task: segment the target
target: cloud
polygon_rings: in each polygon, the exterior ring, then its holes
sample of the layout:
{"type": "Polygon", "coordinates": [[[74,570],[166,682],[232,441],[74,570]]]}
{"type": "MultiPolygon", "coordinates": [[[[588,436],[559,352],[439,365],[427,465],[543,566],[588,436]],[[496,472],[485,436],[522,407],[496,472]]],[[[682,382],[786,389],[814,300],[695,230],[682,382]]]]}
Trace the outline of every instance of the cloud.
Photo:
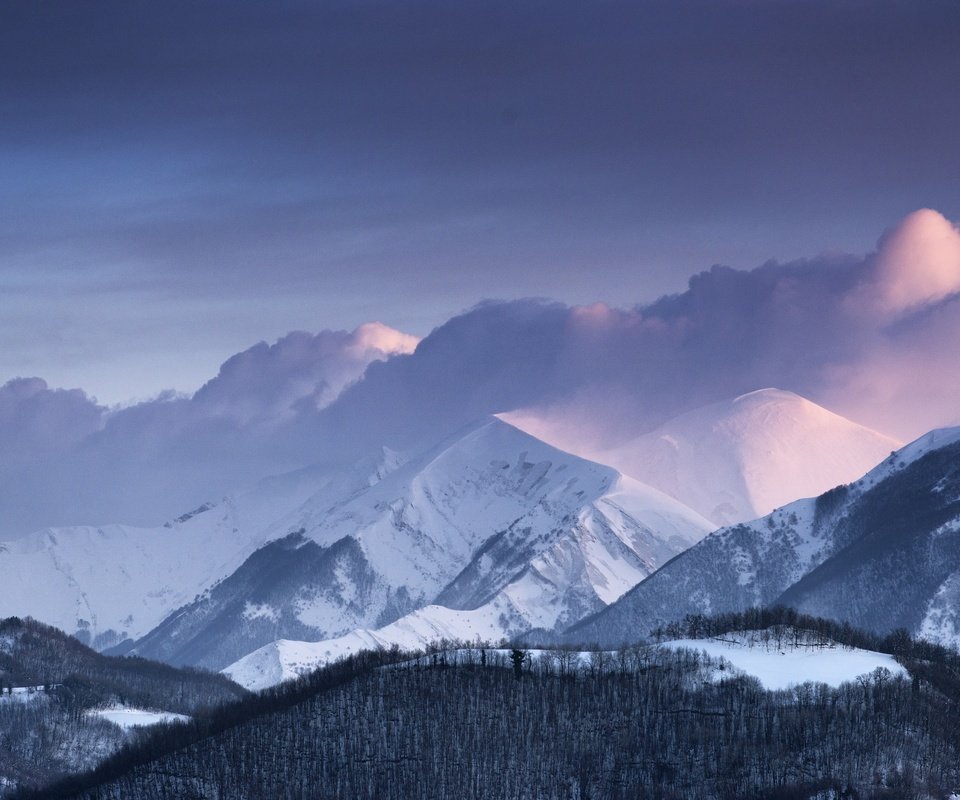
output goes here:
{"type": "Polygon", "coordinates": [[[17,378],[0,387],[0,535],[8,536],[46,525],[119,521],[151,524],[188,507],[270,474],[298,467],[319,457],[298,434],[300,417],[312,418],[361,375],[370,363],[413,351],[419,339],[378,323],[365,324],[353,331],[292,332],[270,345],[262,342],[225,361],[218,374],[191,397],[170,392],[129,407],[108,410],[79,390],[51,389],[41,378],[17,378]]]}
{"type": "Polygon", "coordinates": [[[0,508],[6,531],[55,522],[157,521],[264,476],[320,462],[337,465],[387,446],[414,454],[484,415],[507,412],[538,433],[581,451],[600,450],[648,430],[684,411],[770,385],[794,391],[864,424],[905,439],[936,426],[960,421],[960,296],[956,292],[956,229],[940,215],[927,211],[909,216],[880,239],[876,251],[861,257],[827,256],[786,263],[770,262],[747,272],[717,265],[690,278],[687,290],[632,309],[597,305],[574,307],[538,299],[483,303],[441,325],[421,341],[375,323],[348,332],[292,333],[271,345],[261,343],[225,361],[218,374],[191,397],[170,394],[118,411],[107,411],[79,391],[53,390],[37,379],[17,380],[0,389],[0,508]]]}
{"type": "Polygon", "coordinates": [[[207,415],[228,417],[244,424],[269,421],[277,422],[294,415],[307,406],[317,410],[333,401],[345,387],[359,378],[370,363],[414,351],[419,339],[379,323],[367,323],[350,333],[343,331],[323,331],[315,335],[300,331],[290,333],[271,345],[262,342],[230,358],[222,365],[218,375],[199,389],[192,402],[207,415]]]}
{"type": "Polygon", "coordinates": [[[960,352],[960,297],[954,295],[918,309],[901,321],[880,329],[859,357],[825,368],[821,398],[826,405],[879,429],[893,432],[902,438],[909,439],[935,427],[960,424],[960,364],[956,355],[960,352]]]}
{"type": "Polygon", "coordinates": [[[921,209],[907,216],[881,238],[876,255],[869,264],[867,281],[857,299],[887,313],[900,313],[945,298],[960,290],[960,230],[942,215],[932,209],[921,209]]]}
{"type": "Polygon", "coordinates": [[[15,378],[0,387],[0,440],[3,446],[1,465],[7,468],[69,450],[100,429],[106,409],[98,405],[81,390],[51,389],[41,378],[15,378]]]}
{"type": "Polygon", "coordinates": [[[372,306],[384,317],[424,331],[480,297],[549,293],[571,302],[629,302],[677,287],[686,274],[716,259],[739,265],[837,242],[864,247],[862,235],[915,202],[938,203],[956,213],[956,132],[960,126],[954,66],[960,3],[875,3],[867,15],[858,3],[812,0],[805,3],[669,2],[550,3],[549,11],[522,3],[420,0],[410,3],[301,2],[247,3],[101,3],[5,4],[0,36],[0,148],[0,278],[4,346],[0,373],[60,375],[59,383],[102,369],[104,383],[84,388],[115,401],[143,395],[143,378],[109,379],[120,359],[131,365],[149,348],[157,389],[208,372],[227,343],[269,337],[296,327],[351,324],[372,306]]]}
{"type": "Polygon", "coordinates": [[[317,434],[334,449],[345,447],[349,437],[371,443],[381,440],[401,449],[434,432],[437,436],[481,414],[510,412],[532,430],[582,451],[610,446],[619,439],[641,433],[686,410],[770,385],[789,389],[899,438],[911,438],[930,428],[956,420],[960,393],[960,302],[954,300],[956,229],[935,211],[914,213],[880,239],[876,251],[863,257],[826,256],[786,263],[771,262],[748,272],[718,265],[691,278],[686,291],[643,306],[621,310],[600,304],[571,308],[532,300],[483,305],[435,330],[411,357],[378,366],[322,414],[317,434]]]}

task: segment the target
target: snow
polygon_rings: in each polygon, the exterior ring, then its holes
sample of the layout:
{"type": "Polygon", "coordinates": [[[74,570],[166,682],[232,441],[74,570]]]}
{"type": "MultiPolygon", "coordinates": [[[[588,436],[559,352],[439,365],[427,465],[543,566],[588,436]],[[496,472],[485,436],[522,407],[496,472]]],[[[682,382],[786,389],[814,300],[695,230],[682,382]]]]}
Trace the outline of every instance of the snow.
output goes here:
{"type": "Polygon", "coordinates": [[[32,702],[45,697],[47,689],[44,685],[37,686],[10,687],[9,692],[7,687],[0,687],[0,703],[15,702],[32,702]]]}
{"type": "Polygon", "coordinates": [[[154,711],[118,705],[100,709],[94,709],[86,713],[100,717],[119,726],[125,730],[138,727],[145,727],[163,723],[185,722],[189,720],[189,716],[162,711],[154,711]]]}
{"type": "Polygon", "coordinates": [[[954,572],[940,585],[929,602],[925,615],[921,623],[919,633],[925,639],[950,647],[960,647],[960,573],[954,572]]]}
{"type": "Polygon", "coordinates": [[[890,453],[886,459],[862,478],[858,483],[869,486],[874,485],[894,473],[908,466],[929,453],[960,441],[960,426],[933,430],[895,451],[890,453]]]}
{"type": "MultiPolygon", "coordinates": [[[[843,646],[828,640],[819,643],[809,638],[801,640],[807,642],[794,646],[791,633],[785,633],[778,648],[776,641],[763,642],[763,632],[748,632],[709,639],[683,639],[668,641],[656,646],[671,649],[690,649],[704,652],[713,660],[724,659],[729,669],[714,673],[717,678],[732,674],[727,670],[756,677],[767,690],[779,690],[810,682],[836,687],[883,668],[893,677],[907,675],[906,671],[891,655],[843,646]]],[[[388,649],[395,644],[406,650],[421,650],[431,642],[435,644],[445,638],[443,628],[437,627],[433,639],[427,638],[430,622],[421,616],[419,629],[412,623],[384,628],[379,631],[358,631],[337,639],[314,643],[283,640],[270,644],[243,658],[222,672],[249,690],[258,691],[299,676],[346,656],[362,651],[381,648],[388,649]]],[[[532,659],[549,656],[550,650],[533,649],[528,651],[532,659]]],[[[589,663],[591,653],[584,651],[577,654],[580,665],[589,663]]],[[[509,649],[487,648],[488,654],[509,654],[509,649]]]]}
{"type": "MultiPolygon", "coordinates": [[[[706,535],[716,525],[676,499],[615,469],[559,450],[496,418],[483,419],[414,458],[385,450],[348,467],[314,467],[264,481],[256,488],[154,529],[113,526],[51,529],[0,547],[0,573],[10,577],[0,585],[0,614],[29,615],[72,632],[138,638],[231,573],[261,545],[297,530],[323,547],[349,536],[359,544],[366,579],[378,587],[381,606],[361,600],[370,593],[354,582],[355,562],[336,567],[336,592],[295,596],[289,607],[250,598],[239,613],[248,620],[281,621],[290,613],[317,631],[317,642],[274,649],[265,658],[278,664],[261,669],[280,674],[374,641],[414,648],[438,637],[498,640],[536,627],[555,631],[616,600],[659,567],[706,535]],[[410,597],[416,610],[390,625],[377,627],[390,597],[410,597]],[[496,549],[482,549],[496,537],[496,549]]],[[[796,473],[833,485],[833,467],[851,468],[879,447],[886,454],[894,443],[788,392],[763,390],[677,418],[656,435],[657,449],[676,459],[646,464],[666,488],[673,478],[689,488],[710,477],[708,496],[694,498],[714,513],[724,504],[766,505],[779,481],[791,486],[783,465],[797,463],[796,473]],[[823,457],[823,441],[828,439],[840,462],[823,457]]],[[[805,564],[815,561],[824,545],[813,530],[813,502],[803,501],[782,511],[799,521],[775,535],[790,538],[805,564]]]]}
{"type": "MultiPolygon", "coordinates": [[[[437,638],[498,640],[536,627],[557,631],[618,598],[669,560],[704,537],[722,517],[739,518],[789,493],[837,483],[861,462],[873,463],[897,444],[789,392],[767,389],[686,414],[619,450],[621,457],[660,484],[660,490],[607,466],[566,453],[496,418],[483,419],[414,458],[385,450],[348,467],[317,466],[265,480],[259,486],[150,530],[119,525],[50,529],[0,546],[0,615],[28,615],[71,632],[138,638],[229,575],[261,545],[297,530],[324,547],[350,536],[359,544],[368,577],[384,598],[402,593],[420,607],[389,625],[377,627],[388,606],[359,602],[366,593],[353,581],[349,563],[335,569],[336,593],[297,596],[288,608],[248,599],[240,614],[247,620],[279,621],[290,613],[315,630],[320,641],[271,643],[231,666],[279,680],[331,657],[375,644],[419,647],[437,638]],[[680,495],[712,515],[712,522],[675,498],[680,495]],[[481,548],[500,535],[497,551],[481,548]]],[[[783,567],[799,573],[823,560],[827,546],[814,527],[815,502],[803,499],[750,526],[769,540],[791,547],[798,560],[783,567]]],[[[932,433],[903,449],[851,488],[851,495],[913,458],[960,437],[960,428],[932,433]]],[[[743,552],[740,582],[753,585],[757,565],[743,552]]],[[[953,625],[935,608],[928,625],[953,625]]]]}
{"type": "Polygon", "coordinates": [[[682,414],[653,431],[598,455],[598,459],[641,481],[665,492],[721,526],[754,519],[798,498],[810,497],[857,479],[901,445],[896,440],[851,421],[793,393],[776,389],[763,389],[682,414]]]}
{"type": "MultiPolygon", "coordinates": [[[[0,546],[0,572],[11,577],[0,585],[0,614],[28,615],[71,632],[85,632],[102,646],[145,635],[167,617],[229,575],[261,545],[297,530],[324,547],[350,536],[357,542],[374,580],[388,592],[403,591],[418,604],[430,604],[456,580],[491,536],[508,535],[496,558],[478,557],[471,584],[461,583],[442,601],[453,608],[422,607],[388,634],[402,637],[402,645],[422,644],[423,635],[498,638],[534,627],[552,629],[574,622],[576,616],[613,602],[661,565],[702,538],[716,525],[666,493],[608,467],[562,451],[496,418],[487,417],[412,459],[387,449],[350,467],[314,467],[264,481],[257,487],[150,530],[119,525],[52,529],[0,546]]],[[[769,390],[749,395],[707,415],[722,431],[709,447],[739,443],[742,453],[774,442],[778,454],[794,454],[794,439],[782,443],[785,432],[808,435],[812,424],[787,425],[796,417],[826,418],[825,427],[846,452],[860,452],[839,434],[853,425],[791,394],[769,390]],[[765,434],[746,437],[747,423],[769,428],[765,434]]],[[[385,608],[358,607],[359,587],[352,585],[348,565],[336,574],[339,601],[323,594],[298,597],[290,610],[250,600],[242,609],[245,619],[278,620],[291,610],[300,621],[331,637],[350,637],[350,624],[364,641],[385,608]]],[[[664,441],[680,447],[700,430],[687,424],[687,432],[664,433],[664,441]]],[[[767,465],[760,457],[746,463],[767,465]]]]}
{"type": "Polygon", "coordinates": [[[291,532],[278,520],[311,499],[315,507],[324,508],[370,484],[373,475],[387,474],[395,465],[397,454],[384,453],[381,460],[365,459],[351,468],[313,467],[262,481],[258,486],[153,528],[115,525],[50,528],[13,541],[0,543],[0,616],[29,616],[71,633],[87,634],[94,643],[98,636],[112,636],[114,641],[100,641],[103,647],[148,633],[172,612],[191,601],[238,568],[262,544],[291,532]]]}
{"type": "MultiPolygon", "coordinates": [[[[248,690],[257,691],[268,688],[284,681],[301,676],[338,659],[364,650],[387,649],[394,643],[405,649],[417,652],[424,650],[427,643],[440,641],[445,637],[439,636],[431,640],[422,640],[414,636],[407,639],[408,644],[402,644],[403,637],[366,631],[357,631],[339,640],[317,643],[298,642],[283,640],[275,642],[240,660],[222,672],[248,690]]],[[[471,649],[457,648],[443,650],[449,658],[469,653],[475,660],[479,660],[480,643],[471,649]]],[[[484,647],[492,665],[495,655],[504,660],[511,654],[508,648],[484,647]]],[[[531,661],[552,657],[550,650],[524,649],[531,661]]],[[[570,653],[581,667],[590,664],[591,653],[586,650],[570,653]]]]}
{"type": "Polygon", "coordinates": [[[675,500],[631,480],[627,486],[615,470],[560,451],[492,417],[476,424],[426,454],[403,465],[376,485],[321,515],[312,503],[300,509],[285,527],[306,529],[307,536],[326,546],[348,535],[359,541],[372,568],[393,586],[415,586],[429,596],[451,581],[492,533],[508,529],[523,517],[536,533],[547,530],[591,503],[621,499],[638,521],[656,530],[665,540],[677,536],[686,548],[714,527],[675,500]],[[411,548],[411,531],[418,537],[411,548]]]}
{"type": "MultiPolygon", "coordinates": [[[[248,688],[261,688],[311,670],[334,659],[373,647],[419,649],[437,640],[496,641],[536,628],[553,630],[578,620],[586,603],[611,604],[658,567],[709,532],[710,523],[658,491],[606,468],[558,451],[497,420],[469,434],[467,452],[445,452],[424,464],[409,464],[373,491],[379,496],[409,495],[411,483],[433,499],[417,502],[418,537],[412,544],[406,532],[404,561],[391,552],[391,561],[378,561],[378,551],[403,502],[355,497],[348,512],[369,561],[378,563],[389,579],[435,594],[462,571],[471,554],[497,526],[523,528],[521,562],[507,558],[506,568],[491,563],[486,555],[478,560],[487,599],[468,610],[430,603],[381,628],[359,628],[331,638],[313,642],[281,640],[263,646],[225,668],[224,673],[248,688]],[[488,465],[498,474],[474,477],[475,464],[488,465]],[[455,470],[448,469],[450,459],[471,458],[455,470]],[[517,454],[510,461],[490,457],[512,451],[517,454]],[[449,559],[442,573],[433,576],[443,557],[449,559]],[[520,497],[503,475],[519,482],[520,497]],[[459,550],[462,554],[457,560],[448,557],[459,550]],[[426,523],[435,514],[442,518],[426,523]],[[443,470],[431,469],[442,462],[443,470]]],[[[336,517],[321,524],[312,536],[333,538],[344,534],[336,517]]],[[[299,609],[299,620],[309,623],[323,622],[317,606],[299,609]]],[[[328,615],[342,619],[342,614],[328,604],[328,615]]]]}
{"type": "Polygon", "coordinates": [[[960,441],[960,426],[934,429],[901,449],[897,454],[897,461],[906,464],[912,463],[928,453],[960,441]]]}
{"type": "Polygon", "coordinates": [[[662,646],[674,649],[690,649],[704,652],[713,659],[724,658],[737,671],[756,677],[767,690],[778,690],[809,682],[826,684],[833,687],[871,673],[878,668],[887,669],[893,677],[906,675],[906,671],[891,655],[854,648],[849,648],[830,642],[824,645],[804,644],[795,647],[785,642],[778,648],[775,642],[765,644],[750,636],[732,635],[720,638],[702,639],[682,639],[665,642],[662,646]]]}
{"type": "Polygon", "coordinates": [[[279,613],[275,608],[268,604],[257,604],[247,601],[244,608],[242,615],[246,620],[263,619],[276,622],[279,618],[279,613]]]}
{"type": "Polygon", "coordinates": [[[713,525],[672,498],[608,468],[563,452],[491,417],[468,428],[419,457],[406,462],[380,482],[331,507],[319,507],[311,500],[286,519],[283,528],[304,530],[307,537],[326,547],[348,536],[360,545],[365,562],[384,585],[428,604],[446,590],[449,604],[458,608],[481,606],[470,612],[430,605],[407,616],[386,631],[370,631],[385,608],[355,606],[356,589],[345,571],[336,570],[339,604],[323,594],[298,599],[294,612],[300,622],[331,633],[337,644],[323,644],[319,652],[354,648],[354,641],[368,642],[370,636],[412,647],[441,636],[473,639],[476,635],[496,639],[535,627],[554,628],[575,611],[612,602],[661,565],[703,537],[713,525]],[[477,556],[482,546],[500,534],[497,554],[477,556]],[[468,566],[473,568],[473,578],[453,584],[468,566]],[[346,617],[359,627],[353,634],[342,626],[346,617]]]}
{"type": "Polygon", "coordinates": [[[443,640],[498,641],[505,635],[500,617],[507,609],[490,603],[481,609],[463,611],[432,605],[406,615],[396,622],[376,630],[358,629],[343,636],[316,642],[278,640],[256,650],[222,670],[224,674],[249,690],[260,690],[311,671],[336,660],[362,651],[397,646],[405,650],[419,650],[431,643],[443,640]]]}

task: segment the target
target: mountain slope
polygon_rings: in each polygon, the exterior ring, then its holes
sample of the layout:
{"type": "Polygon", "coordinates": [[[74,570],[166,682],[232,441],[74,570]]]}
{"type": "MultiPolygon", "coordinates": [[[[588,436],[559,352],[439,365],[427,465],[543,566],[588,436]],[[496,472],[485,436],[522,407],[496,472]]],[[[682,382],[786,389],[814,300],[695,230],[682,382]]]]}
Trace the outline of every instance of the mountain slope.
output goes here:
{"type": "Polygon", "coordinates": [[[855,504],[837,525],[837,539],[851,543],[794,583],[778,600],[806,613],[823,615],[823,609],[843,609],[843,617],[861,627],[882,632],[901,627],[917,633],[935,634],[930,628],[930,610],[939,620],[938,640],[960,644],[956,606],[942,603],[944,592],[960,578],[960,443],[929,452],[914,468],[896,472],[862,502],[855,504]],[[952,610],[952,620],[948,623],[947,614],[952,610]]]}
{"type": "MultiPolygon", "coordinates": [[[[661,541],[659,533],[669,526],[663,511],[672,501],[626,477],[619,479],[616,490],[583,511],[568,530],[557,530],[550,539],[535,538],[510,545],[515,529],[492,536],[489,544],[481,547],[469,565],[439,595],[436,602],[410,612],[389,624],[375,629],[361,628],[322,641],[281,640],[265,645],[225,668],[224,672],[248,688],[262,688],[364,649],[396,646],[414,651],[441,640],[497,641],[536,629],[554,631],[614,601],[674,555],[678,541],[661,541]]],[[[521,525],[519,531],[528,535],[531,528],[521,525]]]]}
{"type": "Polygon", "coordinates": [[[91,768],[130,741],[131,735],[122,728],[132,720],[142,725],[194,715],[200,711],[241,699],[247,692],[220,676],[137,659],[109,658],[94,651],[60,631],[34,621],[12,618],[0,620],[0,798],[17,787],[40,788],[70,772],[91,768]]]}
{"type": "Polygon", "coordinates": [[[718,530],[644,581],[615,604],[570,629],[567,635],[574,640],[617,642],[645,635],[652,628],[690,614],[723,612],[783,602],[806,612],[839,619],[882,633],[901,626],[947,643],[960,643],[960,618],[950,599],[960,580],[960,428],[933,432],[894,454],[860,480],[815,498],[797,501],[753,522],[718,530]]]}
{"type": "MultiPolygon", "coordinates": [[[[135,645],[134,652],[178,663],[194,663],[220,668],[276,639],[322,640],[382,627],[432,603],[470,614],[448,614],[447,622],[472,616],[499,636],[536,627],[561,628],[613,601],[645,576],[702,537],[712,526],[681,504],[610,469],[558,450],[496,419],[488,419],[399,468],[378,483],[329,508],[307,502],[281,524],[295,532],[253,554],[240,569],[168,619],[135,645]]],[[[468,635],[455,621],[449,635],[468,635]]]]}
{"type": "Polygon", "coordinates": [[[235,571],[251,553],[266,542],[289,533],[276,520],[310,499],[321,506],[356,492],[374,482],[395,465],[396,455],[384,452],[380,459],[366,459],[349,467],[316,467],[264,481],[253,489],[204,506],[156,528],[115,525],[51,528],[0,545],[0,615],[31,616],[73,634],[100,649],[143,635],[160,623],[166,616],[235,571]]]}
{"type": "Polygon", "coordinates": [[[52,788],[39,797],[139,800],[198,797],[469,798],[477,800],[513,800],[517,797],[619,799],[630,797],[720,799],[774,797],[949,797],[960,781],[960,743],[956,734],[958,692],[954,660],[910,665],[914,680],[888,655],[837,647],[819,635],[779,646],[779,632],[763,631],[726,632],[727,648],[701,639],[670,646],[631,647],[618,653],[541,653],[527,662],[518,681],[504,651],[455,650],[416,660],[402,653],[370,653],[337,663],[269,693],[251,697],[208,725],[190,726],[146,739],[100,770],[52,788]],[[767,691],[762,684],[802,683],[811,676],[829,685],[801,685],[787,691],[767,691]]]}
{"type": "Polygon", "coordinates": [[[794,499],[817,495],[832,487],[857,479],[901,444],[887,436],[857,424],[791,392],[774,389],[763,389],[680,415],[659,428],[598,456],[599,460],[680,500],[720,526],[757,518],[794,499]]]}

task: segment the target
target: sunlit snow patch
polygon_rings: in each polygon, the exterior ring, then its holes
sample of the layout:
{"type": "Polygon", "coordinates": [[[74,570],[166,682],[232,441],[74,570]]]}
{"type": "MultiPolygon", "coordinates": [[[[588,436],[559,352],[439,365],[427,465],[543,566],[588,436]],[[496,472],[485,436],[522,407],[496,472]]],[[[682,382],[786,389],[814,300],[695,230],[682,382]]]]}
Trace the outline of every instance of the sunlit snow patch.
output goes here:
{"type": "Polygon", "coordinates": [[[107,708],[90,710],[86,713],[95,716],[99,716],[125,729],[150,726],[162,723],[183,722],[190,720],[188,716],[170,712],[154,711],[122,706],[112,706],[107,708]]]}
{"type": "Polygon", "coordinates": [[[713,659],[722,658],[740,672],[756,677],[767,690],[778,690],[809,682],[826,684],[834,687],[872,673],[878,668],[884,668],[894,677],[906,674],[906,670],[890,655],[882,653],[843,646],[833,642],[822,644],[805,643],[795,646],[787,640],[764,642],[754,635],[732,634],[721,638],[676,640],[663,643],[664,647],[675,649],[685,648],[704,652],[713,659]]]}

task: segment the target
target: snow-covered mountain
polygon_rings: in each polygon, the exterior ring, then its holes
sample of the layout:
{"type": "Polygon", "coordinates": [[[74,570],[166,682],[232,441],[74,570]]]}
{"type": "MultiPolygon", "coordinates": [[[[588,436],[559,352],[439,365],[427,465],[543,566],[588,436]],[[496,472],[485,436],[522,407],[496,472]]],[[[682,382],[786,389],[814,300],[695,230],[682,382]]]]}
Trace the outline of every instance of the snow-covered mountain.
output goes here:
{"type": "Polygon", "coordinates": [[[798,500],[758,520],[718,530],[635,587],[618,602],[573,627],[565,634],[572,640],[616,642],[646,635],[652,627],[697,613],[709,614],[784,603],[803,612],[841,620],[882,633],[901,627],[948,644],[960,644],[960,609],[955,602],[960,581],[960,427],[932,432],[895,453],[861,479],[811,499],[798,500]]]}
{"type": "MultiPolygon", "coordinates": [[[[385,451],[354,464],[318,466],[275,478],[154,529],[113,526],[51,529],[0,546],[0,570],[11,578],[0,585],[0,613],[35,616],[97,645],[178,663],[224,668],[243,658],[256,671],[280,674],[369,646],[417,647],[440,638],[495,640],[533,630],[559,631],[603,609],[716,527],[675,497],[681,495],[717,517],[740,516],[788,486],[828,485],[876,452],[887,453],[894,442],[789,393],[766,389],[685,415],[617,450],[611,457],[666,489],[674,498],[615,469],[560,450],[496,418],[486,418],[414,456],[385,451]],[[799,465],[795,474],[786,469],[792,458],[799,465]]],[[[798,556],[773,552],[775,542],[764,546],[764,576],[779,571],[777,595],[802,576],[809,563],[790,566],[798,556]]],[[[948,581],[940,589],[942,610],[932,611],[930,625],[944,625],[954,588],[948,581]]],[[[693,582],[684,591],[665,590],[679,608],[688,607],[700,588],[693,582]]],[[[822,501],[797,502],[787,513],[801,521],[822,501]]],[[[790,518],[773,516],[762,525],[791,526],[790,518]]],[[[762,523],[728,530],[728,538],[762,523]]]]}
{"type": "Polygon", "coordinates": [[[309,500],[274,527],[292,532],[265,545],[228,577],[171,616],[134,646],[133,652],[178,663],[202,664],[219,668],[276,639],[323,640],[396,623],[438,625],[449,637],[500,636],[537,627],[560,629],[615,600],[636,583],[708,533],[712,525],[676,501],[613,470],[556,449],[499,420],[490,417],[397,469],[379,482],[336,503],[309,500]],[[440,603],[436,612],[423,607],[440,603]]]}
{"type": "Polygon", "coordinates": [[[680,415],[655,430],[597,456],[599,460],[679,500],[720,526],[754,519],[796,498],[815,496],[835,486],[855,480],[903,443],[853,422],[791,392],[775,389],[763,389],[680,415]]]}
{"type": "Polygon", "coordinates": [[[234,572],[259,546],[288,532],[277,526],[278,518],[311,498],[315,504],[332,503],[363,489],[396,465],[396,455],[385,451],[380,459],[365,459],[348,468],[311,468],[261,482],[255,489],[210,503],[155,528],[115,525],[50,528],[0,545],[0,615],[30,616],[78,636],[101,650],[126,639],[142,637],[160,623],[165,617],[234,572]]]}

